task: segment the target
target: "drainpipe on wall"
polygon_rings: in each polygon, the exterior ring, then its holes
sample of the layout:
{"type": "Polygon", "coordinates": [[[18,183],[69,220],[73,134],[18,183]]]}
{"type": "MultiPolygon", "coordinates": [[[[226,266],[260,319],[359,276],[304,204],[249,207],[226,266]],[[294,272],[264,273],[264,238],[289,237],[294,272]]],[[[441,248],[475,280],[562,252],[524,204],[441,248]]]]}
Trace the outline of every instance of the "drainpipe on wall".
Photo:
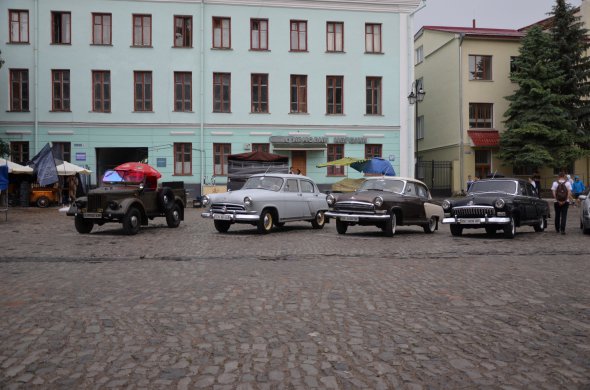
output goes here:
{"type": "Polygon", "coordinates": [[[204,154],[204,110],[205,106],[204,101],[204,83],[205,79],[204,68],[204,46],[205,42],[204,35],[204,27],[205,17],[204,13],[205,9],[205,0],[201,0],[201,19],[200,32],[201,40],[199,57],[200,55],[200,151],[200,195],[203,196],[204,174],[204,165],[205,161],[204,154]]]}
{"type": "Polygon", "coordinates": [[[460,153],[459,157],[460,175],[460,190],[463,191],[464,165],[464,129],[463,106],[463,76],[462,53],[462,44],[465,36],[464,32],[458,35],[459,43],[459,100],[460,130],[460,153]]]}
{"type": "Polygon", "coordinates": [[[39,0],[35,0],[35,20],[34,27],[35,31],[34,48],[34,88],[33,88],[35,97],[34,100],[34,107],[33,111],[34,119],[34,155],[39,151],[38,142],[38,119],[39,83],[38,81],[39,77],[39,12],[39,0]]]}

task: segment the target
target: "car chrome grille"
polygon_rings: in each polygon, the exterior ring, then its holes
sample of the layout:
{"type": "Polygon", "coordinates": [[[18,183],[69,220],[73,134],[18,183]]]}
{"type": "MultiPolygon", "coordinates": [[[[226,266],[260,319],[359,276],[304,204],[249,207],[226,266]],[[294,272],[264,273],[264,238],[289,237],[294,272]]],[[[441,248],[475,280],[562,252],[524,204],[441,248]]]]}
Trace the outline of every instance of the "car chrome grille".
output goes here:
{"type": "Polygon", "coordinates": [[[347,202],[338,202],[334,205],[333,210],[340,212],[359,213],[363,213],[372,214],[375,212],[375,208],[372,203],[358,202],[351,202],[345,201],[347,202]]]}
{"type": "Polygon", "coordinates": [[[453,215],[459,217],[474,217],[476,218],[488,216],[495,216],[495,209],[490,206],[466,206],[464,207],[455,207],[452,212],[453,215]]]}
{"type": "Polygon", "coordinates": [[[93,211],[102,210],[106,209],[106,196],[102,195],[89,195],[88,197],[87,210],[89,211],[93,211]]]}
{"type": "Polygon", "coordinates": [[[213,203],[211,206],[210,210],[211,212],[220,213],[228,213],[226,212],[235,213],[233,212],[238,213],[245,212],[245,207],[242,205],[227,203],[213,203]]]}

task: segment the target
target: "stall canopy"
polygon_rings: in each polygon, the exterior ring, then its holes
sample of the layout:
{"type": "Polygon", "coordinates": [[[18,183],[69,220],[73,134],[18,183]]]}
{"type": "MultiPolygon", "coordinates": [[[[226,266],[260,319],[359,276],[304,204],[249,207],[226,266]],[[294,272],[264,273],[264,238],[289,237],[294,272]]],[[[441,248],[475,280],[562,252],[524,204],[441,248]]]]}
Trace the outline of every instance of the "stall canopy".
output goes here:
{"type": "Polygon", "coordinates": [[[396,176],[395,171],[393,167],[389,161],[378,157],[374,157],[369,160],[356,162],[351,164],[352,168],[360,172],[367,174],[380,174],[386,176],[396,176]]]}
{"type": "Polygon", "coordinates": [[[33,168],[26,166],[25,166],[0,158],[0,166],[8,165],[8,173],[17,174],[32,174],[33,172],[33,168]]]}
{"type": "Polygon", "coordinates": [[[364,159],[362,159],[350,157],[345,157],[343,158],[316,165],[317,168],[325,167],[330,166],[347,166],[353,164],[351,163],[367,161],[364,159]]]}
{"type": "Polygon", "coordinates": [[[64,161],[60,163],[56,160],[56,166],[57,174],[61,176],[69,176],[77,174],[77,173],[82,174],[90,174],[91,171],[83,167],[64,161]]]}
{"type": "Polygon", "coordinates": [[[242,153],[228,156],[228,189],[234,190],[240,188],[251,175],[259,173],[288,173],[289,168],[288,164],[289,158],[286,156],[259,151],[255,152],[242,153]]]}

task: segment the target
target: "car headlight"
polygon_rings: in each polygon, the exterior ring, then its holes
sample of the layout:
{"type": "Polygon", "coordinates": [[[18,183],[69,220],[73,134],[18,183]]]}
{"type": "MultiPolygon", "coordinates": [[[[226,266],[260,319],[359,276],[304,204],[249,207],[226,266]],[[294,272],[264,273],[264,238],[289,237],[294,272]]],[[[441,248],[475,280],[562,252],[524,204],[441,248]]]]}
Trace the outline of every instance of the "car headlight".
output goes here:
{"type": "Polygon", "coordinates": [[[252,199],[250,197],[246,196],[243,200],[244,204],[249,207],[252,206],[252,199]]]}
{"type": "Polygon", "coordinates": [[[327,194],[326,200],[328,204],[328,205],[332,206],[335,202],[336,201],[335,197],[331,194],[329,194],[328,196],[327,194]]]}
{"type": "Polygon", "coordinates": [[[117,210],[119,208],[119,204],[115,201],[112,201],[112,200],[107,203],[108,208],[112,209],[113,210],[117,210]]]}
{"type": "Polygon", "coordinates": [[[208,196],[203,196],[202,201],[202,205],[204,206],[208,206],[210,204],[210,200],[208,196]]]}
{"type": "Polygon", "coordinates": [[[376,196],[378,197],[374,198],[373,202],[375,206],[380,207],[383,205],[383,198],[380,196],[376,196]]]}
{"type": "Polygon", "coordinates": [[[494,205],[495,208],[500,209],[504,208],[505,204],[505,203],[504,199],[500,198],[499,198],[495,200],[494,205]]]}
{"type": "Polygon", "coordinates": [[[442,203],[441,206],[443,209],[444,210],[450,210],[451,208],[451,203],[450,201],[445,199],[442,203]]]}

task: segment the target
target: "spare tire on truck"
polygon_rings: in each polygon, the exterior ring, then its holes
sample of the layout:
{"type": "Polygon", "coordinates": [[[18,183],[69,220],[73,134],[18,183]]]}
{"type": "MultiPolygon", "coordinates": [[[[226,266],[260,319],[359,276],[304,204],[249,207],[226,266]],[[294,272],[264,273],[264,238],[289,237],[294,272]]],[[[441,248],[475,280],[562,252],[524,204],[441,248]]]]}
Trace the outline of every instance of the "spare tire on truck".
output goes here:
{"type": "Polygon", "coordinates": [[[175,197],[174,193],[171,188],[167,187],[163,187],[160,191],[159,195],[158,196],[158,200],[160,208],[165,212],[166,212],[170,211],[173,207],[175,203],[175,197]]]}

